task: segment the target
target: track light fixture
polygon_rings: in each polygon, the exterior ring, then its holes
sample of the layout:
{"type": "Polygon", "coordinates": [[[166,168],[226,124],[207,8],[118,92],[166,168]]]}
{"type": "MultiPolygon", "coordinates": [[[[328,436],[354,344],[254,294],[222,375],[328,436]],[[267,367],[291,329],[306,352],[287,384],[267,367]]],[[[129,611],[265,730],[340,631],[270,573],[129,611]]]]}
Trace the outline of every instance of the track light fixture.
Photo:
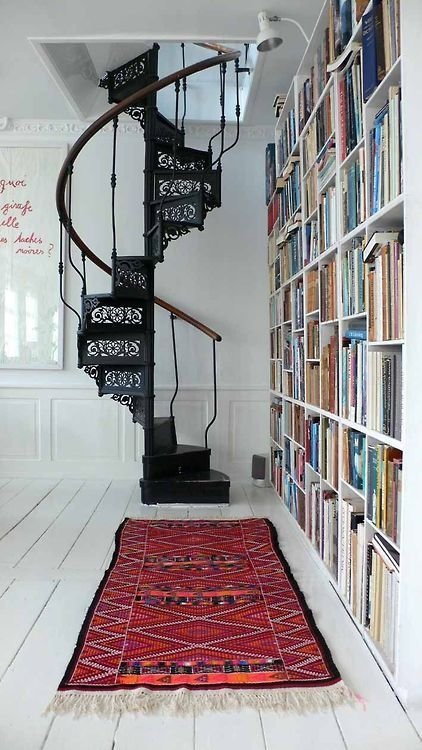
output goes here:
{"type": "Polygon", "coordinates": [[[282,44],[283,40],[278,31],[274,28],[274,24],[280,22],[290,22],[297,26],[304,37],[307,43],[309,43],[309,39],[300,23],[298,23],[295,19],[276,16],[269,16],[267,11],[260,11],[258,14],[259,31],[256,42],[258,51],[261,52],[265,52],[273,50],[282,44]]]}

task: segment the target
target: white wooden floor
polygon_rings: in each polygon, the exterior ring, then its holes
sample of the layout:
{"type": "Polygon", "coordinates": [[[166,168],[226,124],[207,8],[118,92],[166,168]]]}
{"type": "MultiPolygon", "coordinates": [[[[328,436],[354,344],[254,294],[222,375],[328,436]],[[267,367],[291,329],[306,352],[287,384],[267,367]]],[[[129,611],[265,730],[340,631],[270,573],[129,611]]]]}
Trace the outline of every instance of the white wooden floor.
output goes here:
{"type": "Polygon", "coordinates": [[[290,523],[273,492],[240,485],[232,487],[232,505],[228,508],[142,508],[138,500],[138,490],[133,481],[107,481],[0,479],[0,750],[133,750],[152,747],[156,750],[321,750],[422,750],[422,743],[325,577],[316,569],[305,545],[294,542],[289,532],[290,523]],[[281,546],[303,591],[346,682],[367,700],[366,710],[346,707],[308,716],[281,715],[251,710],[224,714],[211,713],[183,718],[161,717],[123,717],[118,720],[54,718],[42,715],[60,680],[70,657],[85,613],[111,556],[115,529],[124,517],[214,517],[267,516],[276,524],[281,546]]]}

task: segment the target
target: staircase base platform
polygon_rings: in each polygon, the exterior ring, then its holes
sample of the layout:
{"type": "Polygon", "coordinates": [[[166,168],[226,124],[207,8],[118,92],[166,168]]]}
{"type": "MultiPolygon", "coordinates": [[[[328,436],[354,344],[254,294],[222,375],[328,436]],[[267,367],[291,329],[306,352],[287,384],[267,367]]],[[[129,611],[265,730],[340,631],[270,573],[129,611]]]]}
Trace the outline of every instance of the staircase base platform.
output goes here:
{"type": "Polygon", "coordinates": [[[229,504],[230,479],[227,475],[219,471],[210,469],[205,471],[198,471],[188,474],[182,474],[160,479],[140,479],[142,504],[171,504],[175,503],[192,504],[229,504]]]}

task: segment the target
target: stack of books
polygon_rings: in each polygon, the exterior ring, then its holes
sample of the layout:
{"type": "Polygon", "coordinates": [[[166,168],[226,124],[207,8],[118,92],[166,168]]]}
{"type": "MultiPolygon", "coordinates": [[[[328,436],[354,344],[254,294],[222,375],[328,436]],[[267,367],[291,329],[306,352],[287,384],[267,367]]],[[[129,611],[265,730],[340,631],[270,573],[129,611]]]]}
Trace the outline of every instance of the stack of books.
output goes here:
{"type": "Polygon", "coordinates": [[[305,412],[303,407],[296,404],[293,409],[293,436],[294,440],[302,446],[306,445],[305,444],[305,412]]]}
{"type": "Polygon", "coordinates": [[[316,220],[312,220],[305,225],[305,252],[304,263],[306,264],[312,261],[317,258],[319,251],[319,244],[318,223],[316,220]]]}
{"type": "Polygon", "coordinates": [[[319,347],[319,321],[310,319],[307,324],[307,349],[308,359],[317,360],[319,359],[320,350],[319,347]]]}
{"type": "Polygon", "coordinates": [[[369,337],[369,341],[379,341],[398,340],[402,339],[404,334],[403,317],[403,246],[399,240],[401,232],[390,232],[384,233],[376,232],[364,249],[363,259],[368,265],[365,295],[367,300],[369,337]]]}
{"type": "Polygon", "coordinates": [[[276,443],[280,445],[282,441],[283,437],[283,427],[282,423],[283,415],[283,407],[281,399],[273,399],[270,408],[270,433],[272,438],[276,443]]]}
{"type": "Polygon", "coordinates": [[[325,480],[333,487],[337,490],[338,484],[338,424],[333,420],[323,416],[321,426],[321,477],[325,480]]]}
{"type": "Polygon", "coordinates": [[[305,214],[307,219],[316,211],[317,205],[317,170],[315,165],[308,173],[305,179],[305,214]]]}
{"type": "Polygon", "coordinates": [[[361,621],[362,616],[363,578],[363,568],[365,544],[364,531],[364,500],[359,498],[343,498],[342,503],[341,514],[340,547],[339,586],[341,592],[349,602],[353,613],[361,621]]]}
{"type": "Polygon", "coordinates": [[[338,337],[336,333],[330,337],[329,343],[322,348],[321,359],[321,408],[334,414],[338,414],[338,388],[339,384],[338,371],[338,337]]]}
{"type": "Polygon", "coordinates": [[[320,547],[320,522],[321,518],[320,507],[321,502],[320,495],[320,486],[319,482],[311,482],[309,488],[309,496],[307,512],[308,525],[307,530],[308,537],[313,545],[319,553],[320,547]]]}
{"type": "Polygon", "coordinates": [[[316,103],[320,97],[327,82],[329,77],[327,65],[334,60],[333,51],[333,43],[330,44],[330,32],[328,28],[324,32],[322,41],[315,54],[309,77],[305,80],[300,89],[298,98],[299,112],[299,132],[302,132],[316,103]]]}
{"type": "Polygon", "coordinates": [[[300,271],[303,265],[302,242],[302,233],[300,228],[290,233],[289,233],[281,248],[281,272],[282,282],[284,283],[290,279],[294,275],[300,271]]]}
{"type": "Polygon", "coordinates": [[[322,528],[320,550],[320,554],[322,559],[336,580],[337,580],[338,557],[338,498],[337,493],[329,490],[323,490],[322,495],[322,513],[321,524],[322,528]]]}
{"type": "Polygon", "coordinates": [[[342,453],[343,479],[350,485],[359,491],[364,491],[366,484],[366,436],[362,433],[353,429],[343,428],[342,453]]]}
{"type": "Polygon", "coordinates": [[[323,252],[335,243],[337,235],[337,215],[336,190],[334,186],[328,188],[319,196],[319,208],[320,230],[319,236],[320,238],[320,252],[323,252]]]}
{"type": "Polygon", "coordinates": [[[287,286],[284,290],[283,297],[283,322],[287,322],[291,321],[292,317],[291,296],[291,287],[287,286]]]}
{"type": "Polygon", "coordinates": [[[269,309],[270,327],[273,328],[280,325],[282,321],[281,318],[280,294],[276,294],[271,297],[269,303],[269,309]]]}
{"type": "Polygon", "coordinates": [[[296,142],[296,133],[295,110],[291,109],[288,113],[285,121],[281,129],[277,146],[277,175],[281,174],[285,166],[293,148],[296,142]]]}
{"type": "Polygon", "coordinates": [[[305,459],[311,465],[314,470],[319,473],[319,454],[320,432],[320,418],[316,416],[308,416],[306,423],[305,459]]]}
{"type": "Polygon", "coordinates": [[[282,331],[280,327],[270,331],[270,343],[271,359],[281,359],[282,353],[282,331]]]}
{"type": "Polygon", "coordinates": [[[320,364],[307,362],[306,371],[306,385],[307,401],[314,406],[320,406],[320,364]]]}
{"type": "Polygon", "coordinates": [[[287,223],[299,209],[301,201],[300,172],[300,166],[298,162],[293,162],[288,175],[277,180],[277,184],[279,192],[280,204],[280,227],[284,227],[287,223]]]}
{"type": "Polygon", "coordinates": [[[270,386],[271,390],[276,391],[274,392],[280,393],[282,389],[282,363],[279,361],[271,361],[270,364],[270,386]]]}
{"type": "Polygon", "coordinates": [[[370,205],[370,213],[373,214],[402,193],[402,159],[401,136],[401,88],[393,85],[389,90],[388,101],[375,117],[373,127],[370,132],[370,187],[369,191],[370,205]]]}
{"type": "Polygon", "coordinates": [[[363,48],[362,52],[363,72],[363,88],[364,98],[366,102],[400,55],[400,0],[373,0],[373,2],[363,15],[362,22],[362,36],[363,48]]]}
{"type": "Polygon", "coordinates": [[[294,287],[294,298],[293,302],[294,324],[296,330],[304,328],[304,292],[303,279],[299,279],[294,287]]]}
{"type": "Polygon", "coordinates": [[[292,370],[293,362],[292,337],[291,328],[286,327],[286,330],[284,331],[283,346],[283,366],[285,370],[292,370]]]}
{"type": "Polygon", "coordinates": [[[280,288],[281,281],[280,264],[280,257],[278,256],[274,259],[274,263],[270,267],[269,271],[270,289],[270,295],[276,291],[280,288]]]}
{"type": "Polygon", "coordinates": [[[374,446],[368,446],[368,517],[376,526],[387,534],[394,542],[398,542],[400,535],[400,527],[399,523],[402,493],[402,452],[386,445],[379,444],[374,446]]]}
{"type": "Polygon", "coordinates": [[[290,440],[286,436],[284,445],[285,465],[285,469],[291,478],[293,478],[298,485],[303,488],[305,479],[305,451],[290,440]]]}
{"type": "Polygon", "coordinates": [[[306,312],[309,313],[317,311],[319,308],[319,286],[318,269],[309,271],[306,275],[306,297],[307,301],[306,306],[306,312]]]}
{"type": "Polygon", "coordinates": [[[321,317],[322,321],[329,321],[337,319],[337,294],[336,271],[336,259],[334,258],[327,262],[321,267],[320,274],[321,306],[321,317]]]}
{"type": "Polygon", "coordinates": [[[342,260],[342,290],[343,312],[344,317],[360,314],[365,311],[365,286],[364,281],[365,275],[363,261],[363,251],[362,238],[353,238],[351,247],[345,250],[342,260]]]}
{"type": "Polygon", "coordinates": [[[342,355],[341,365],[342,369],[342,416],[347,420],[366,425],[366,379],[367,355],[366,328],[348,328],[343,332],[342,355]]]}
{"type": "Polygon", "coordinates": [[[361,61],[360,54],[357,54],[351,66],[347,68],[344,74],[339,81],[339,118],[340,138],[339,145],[341,163],[346,158],[362,139],[363,133],[362,96],[361,73],[361,61]]]}
{"type": "Polygon", "coordinates": [[[304,348],[304,335],[298,335],[293,337],[293,394],[294,398],[300,401],[305,401],[305,368],[304,361],[305,363],[304,348]]]}
{"type": "Polygon", "coordinates": [[[304,531],[306,526],[306,510],[304,493],[300,490],[294,480],[286,474],[284,480],[283,491],[284,502],[289,511],[299,524],[304,531]]]}
{"type": "Polygon", "coordinates": [[[366,624],[372,637],[380,646],[387,660],[392,666],[395,662],[395,649],[397,626],[397,614],[399,590],[399,576],[400,554],[380,535],[376,533],[368,546],[367,565],[367,579],[366,624]]]}
{"type": "Polygon", "coordinates": [[[275,488],[278,493],[281,494],[283,484],[282,479],[283,469],[282,471],[283,458],[283,454],[282,450],[271,447],[271,478],[275,488]]]}
{"type": "Polygon", "coordinates": [[[369,355],[369,362],[371,377],[369,426],[374,430],[400,440],[401,436],[402,408],[402,351],[391,352],[371,351],[369,355]]]}
{"type": "Polygon", "coordinates": [[[293,404],[288,401],[284,401],[284,434],[290,437],[293,438],[293,404]]]}
{"type": "Polygon", "coordinates": [[[364,170],[364,149],[360,148],[357,155],[357,159],[349,167],[343,171],[342,181],[343,226],[345,235],[354,229],[360,224],[365,221],[366,215],[364,170]]]}

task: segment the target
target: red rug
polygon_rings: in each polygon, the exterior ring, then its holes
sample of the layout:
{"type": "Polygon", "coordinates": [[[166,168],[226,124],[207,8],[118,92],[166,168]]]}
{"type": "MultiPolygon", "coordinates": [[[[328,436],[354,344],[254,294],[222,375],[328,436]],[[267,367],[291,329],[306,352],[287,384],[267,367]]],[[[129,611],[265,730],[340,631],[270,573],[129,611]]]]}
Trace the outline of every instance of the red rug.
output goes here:
{"type": "Polygon", "coordinates": [[[267,519],[251,519],[227,521],[151,521],[126,519],[117,532],[114,556],[87,614],[72,658],[50,708],[57,713],[67,712],[111,715],[121,711],[140,711],[171,710],[179,713],[193,709],[232,708],[242,705],[280,709],[313,710],[353,700],[353,694],[344,684],[301,593],[278,546],[275,531],[267,519]]]}

